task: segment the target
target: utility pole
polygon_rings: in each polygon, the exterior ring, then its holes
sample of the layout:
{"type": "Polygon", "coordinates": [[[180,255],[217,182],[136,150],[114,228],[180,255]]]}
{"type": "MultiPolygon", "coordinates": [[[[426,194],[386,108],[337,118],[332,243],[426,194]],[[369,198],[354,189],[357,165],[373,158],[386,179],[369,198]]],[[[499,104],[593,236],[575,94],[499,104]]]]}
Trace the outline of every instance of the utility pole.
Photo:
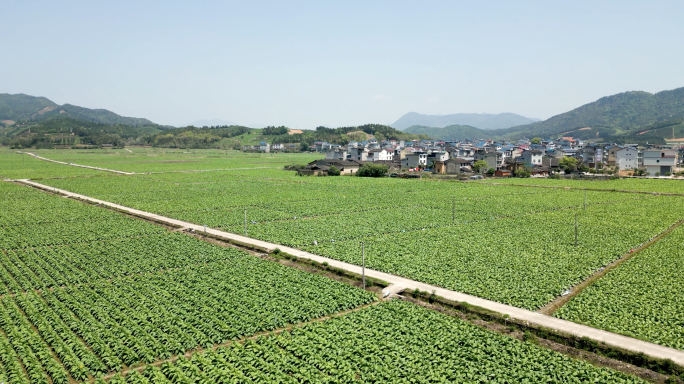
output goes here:
{"type": "Polygon", "coordinates": [[[577,213],[575,210],[575,247],[577,247],[578,243],[578,226],[577,217],[577,213]]]}
{"type": "Polygon", "coordinates": [[[455,222],[455,197],[452,197],[452,223],[455,222]]]}
{"type": "Polygon", "coordinates": [[[361,243],[362,247],[362,279],[363,289],[365,290],[366,285],[365,282],[365,246],[364,242],[361,243]]]}
{"type": "Polygon", "coordinates": [[[244,214],[244,234],[246,238],[247,236],[247,210],[245,207],[244,214]]]}
{"type": "Polygon", "coordinates": [[[585,189],[585,194],[584,205],[584,209],[586,212],[587,198],[587,189],[585,189]]]}

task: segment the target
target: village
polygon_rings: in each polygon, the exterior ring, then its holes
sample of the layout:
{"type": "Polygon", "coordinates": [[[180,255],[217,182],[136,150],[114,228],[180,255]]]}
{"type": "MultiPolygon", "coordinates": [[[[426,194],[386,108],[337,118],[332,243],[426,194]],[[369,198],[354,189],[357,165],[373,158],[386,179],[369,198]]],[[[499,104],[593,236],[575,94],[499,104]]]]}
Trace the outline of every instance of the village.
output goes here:
{"type": "MultiPolygon", "coordinates": [[[[556,140],[546,139],[521,139],[515,142],[499,142],[491,140],[415,140],[406,142],[394,140],[369,140],[360,142],[352,141],[345,145],[316,142],[310,147],[310,151],[324,154],[326,158],[311,162],[298,172],[303,175],[327,175],[329,168],[334,167],[342,174],[354,174],[366,163],[386,165],[390,174],[401,172],[430,172],[438,174],[462,175],[477,174],[500,177],[547,177],[553,175],[570,176],[582,174],[660,177],[671,177],[681,172],[682,147],[677,146],[604,143],[589,143],[574,137],[562,137],[556,140]]],[[[271,144],[262,141],[260,145],[242,149],[269,153],[296,149],[296,144],[271,144]]]]}

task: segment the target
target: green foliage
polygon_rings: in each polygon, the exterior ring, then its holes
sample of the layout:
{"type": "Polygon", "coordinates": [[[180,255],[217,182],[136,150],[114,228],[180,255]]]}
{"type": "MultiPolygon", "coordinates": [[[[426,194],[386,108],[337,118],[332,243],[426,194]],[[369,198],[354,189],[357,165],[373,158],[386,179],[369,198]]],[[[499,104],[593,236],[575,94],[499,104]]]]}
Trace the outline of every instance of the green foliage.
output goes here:
{"type": "Polygon", "coordinates": [[[487,162],[484,160],[479,160],[474,162],[472,167],[473,171],[478,172],[484,171],[488,166],[487,162]]]}
{"type": "MultiPolygon", "coordinates": [[[[589,191],[587,212],[580,212],[580,246],[574,247],[574,216],[570,209],[584,205],[584,191],[494,186],[478,183],[437,183],[430,181],[402,179],[343,177],[308,178],[305,183],[292,173],[279,170],[232,170],[188,174],[174,173],[122,177],[45,180],[48,184],[136,208],[237,233],[244,233],[244,206],[248,207],[248,236],[358,265],[362,263],[359,242],[366,242],[366,266],[454,290],[529,309],[537,309],[599,268],[615,260],[635,246],[658,234],[679,218],[684,201],[681,197],[589,191]],[[362,214],[349,207],[368,207],[362,214]],[[452,200],[455,195],[455,208],[452,220],[452,200]],[[366,193],[379,190],[384,193],[366,193]]],[[[575,182],[597,188],[631,189],[621,180],[601,182],[575,182]]],[[[681,190],[681,183],[668,186],[677,180],[654,180],[662,186],[647,184],[652,188],[681,190]]],[[[560,182],[565,180],[503,179],[498,183],[560,182]]]]}
{"type": "Polygon", "coordinates": [[[375,164],[371,163],[367,163],[362,166],[359,169],[356,173],[356,176],[363,177],[382,177],[386,175],[388,171],[387,165],[375,164]]]}
{"type": "Polygon", "coordinates": [[[530,142],[532,143],[530,144],[541,144],[542,140],[540,137],[536,137],[532,138],[530,142]]]}
{"type": "Polygon", "coordinates": [[[559,167],[563,169],[568,173],[576,170],[579,163],[579,161],[577,158],[565,156],[559,160],[559,167]]]}
{"type": "Polygon", "coordinates": [[[495,174],[496,170],[495,168],[489,168],[486,173],[489,176],[493,176],[495,174]]]}
{"type": "Polygon", "coordinates": [[[175,362],[162,364],[160,368],[146,368],[143,377],[155,372],[158,382],[201,382],[205,378],[209,381],[219,383],[237,382],[386,383],[417,381],[455,383],[496,381],[510,383],[543,383],[552,382],[575,383],[644,383],[640,379],[604,368],[596,367],[586,362],[485,330],[459,319],[454,318],[405,302],[394,300],[330,319],[325,322],[308,324],[283,333],[232,344],[229,346],[194,354],[189,358],[181,357],[175,362]]]}
{"type": "Polygon", "coordinates": [[[684,316],[684,309],[679,299],[684,288],[684,278],[681,272],[684,267],[684,251],[681,246],[684,241],[684,227],[678,227],[667,236],[635,256],[590,286],[558,311],[555,316],[607,330],[640,338],[684,351],[684,324],[680,321],[684,316]]]}
{"type": "Polygon", "coordinates": [[[335,166],[330,166],[330,167],[327,173],[329,177],[330,176],[339,176],[341,172],[340,172],[339,168],[338,170],[335,166]]]}
{"type": "Polygon", "coordinates": [[[269,126],[263,129],[262,130],[262,134],[265,135],[280,135],[287,134],[289,130],[287,127],[283,126],[276,127],[274,126],[269,126]]]}

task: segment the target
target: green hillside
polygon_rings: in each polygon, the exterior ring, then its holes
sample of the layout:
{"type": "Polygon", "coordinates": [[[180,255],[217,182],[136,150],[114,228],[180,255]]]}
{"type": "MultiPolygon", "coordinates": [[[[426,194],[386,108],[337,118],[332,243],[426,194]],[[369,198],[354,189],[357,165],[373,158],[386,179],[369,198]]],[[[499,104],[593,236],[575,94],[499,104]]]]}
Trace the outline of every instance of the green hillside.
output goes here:
{"type": "Polygon", "coordinates": [[[23,94],[12,95],[8,94],[0,94],[0,121],[4,121],[8,120],[13,121],[24,120],[29,119],[40,112],[48,109],[57,107],[58,105],[44,97],[36,97],[23,94]]]}
{"type": "Polygon", "coordinates": [[[654,94],[643,92],[627,92],[601,98],[596,101],[540,122],[504,129],[481,130],[468,126],[453,126],[442,128],[415,126],[405,129],[406,133],[427,134],[434,138],[452,139],[475,138],[501,140],[528,137],[556,138],[562,136],[571,136],[587,140],[639,143],[665,143],[665,139],[672,139],[674,127],[675,138],[684,138],[684,126],[678,126],[684,123],[684,87],[654,94]]]}
{"type": "Polygon", "coordinates": [[[484,138],[488,138],[492,136],[491,133],[494,130],[484,130],[465,125],[453,125],[442,128],[429,127],[425,126],[414,125],[405,129],[404,132],[414,134],[425,135],[437,139],[452,140],[463,139],[484,138]]]}
{"type": "Polygon", "coordinates": [[[104,109],[91,109],[68,104],[60,106],[46,98],[42,97],[36,97],[23,94],[0,94],[0,121],[3,127],[13,125],[29,125],[35,122],[43,121],[59,117],[65,117],[97,123],[110,124],[120,124],[132,126],[150,126],[155,124],[149,120],[141,118],[125,117],[104,109]]]}
{"type": "Polygon", "coordinates": [[[668,119],[684,117],[684,87],[654,94],[639,91],[627,92],[605,97],[565,113],[553,117],[544,121],[490,132],[493,136],[510,137],[551,137],[585,127],[602,128],[612,135],[634,130],[652,123],[668,119]]]}
{"type": "Polygon", "coordinates": [[[136,141],[140,144],[143,136],[155,134],[162,131],[158,126],[154,125],[142,127],[137,127],[125,125],[117,125],[98,123],[65,117],[44,120],[36,124],[24,127],[11,126],[0,130],[0,144],[8,146],[25,148],[33,146],[47,148],[58,145],[77,146],[83,145],[88,146],[100,146],[104,144],[111,144],[115,146],[122,146],[127,142],[136,141]]]}

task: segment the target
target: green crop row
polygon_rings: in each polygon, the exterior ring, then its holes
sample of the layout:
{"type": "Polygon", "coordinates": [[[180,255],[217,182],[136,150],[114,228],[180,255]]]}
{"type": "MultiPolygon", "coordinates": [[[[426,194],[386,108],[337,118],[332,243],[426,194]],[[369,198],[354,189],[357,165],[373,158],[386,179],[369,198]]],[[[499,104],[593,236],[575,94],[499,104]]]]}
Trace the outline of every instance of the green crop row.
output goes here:
{"type": "Polygon", "coordinates": [[[678,227],[665,237],[606,275],[585,290],[558,311],[554,316],[642,339],[674,348],[684,350],[684,303],[681,298],[684,287],[684,227],[678,227]]]}
{"type": "Polygon", "coordinates": [[[460,383],[464,382],[537,383],[559,382],[566,383],[642,383],[639,379],[588,364],[545,349],[482,329],[465,322],[407,303],[395,300],[321,322],[313,323],[276,336],[262,337],[181,358],[172,363],[168,362],[111,378],[110,384],[138,383],[393,383],[460,383]]]}

